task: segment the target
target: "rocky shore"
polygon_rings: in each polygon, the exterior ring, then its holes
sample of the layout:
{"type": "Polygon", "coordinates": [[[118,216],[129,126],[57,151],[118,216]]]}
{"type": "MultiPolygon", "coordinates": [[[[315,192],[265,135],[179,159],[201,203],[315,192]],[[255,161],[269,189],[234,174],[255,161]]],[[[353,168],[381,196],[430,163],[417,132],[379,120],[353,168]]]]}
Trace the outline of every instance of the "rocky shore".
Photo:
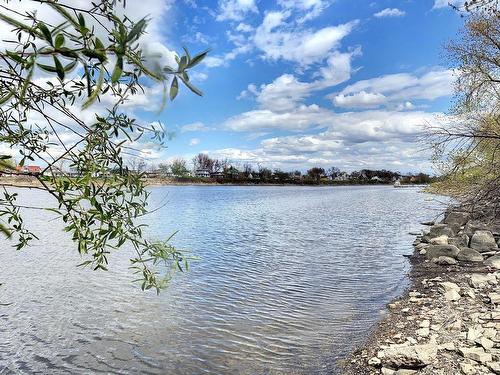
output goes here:
{"type": "Polygon", "coordinates": [[[389,375],[424,374],[444,375],[467,374],[500,374],[500,220],[473,219],[467,212],[449,211],[441,223],[421,223],[427,226],[414,242],[414,253],[410,259],[412,266],[410,274],[411,287],[408,292],[388,305],[388,313],[375,329],[367,342],[342,363],[342,374],[382,374],[389,375]]]}

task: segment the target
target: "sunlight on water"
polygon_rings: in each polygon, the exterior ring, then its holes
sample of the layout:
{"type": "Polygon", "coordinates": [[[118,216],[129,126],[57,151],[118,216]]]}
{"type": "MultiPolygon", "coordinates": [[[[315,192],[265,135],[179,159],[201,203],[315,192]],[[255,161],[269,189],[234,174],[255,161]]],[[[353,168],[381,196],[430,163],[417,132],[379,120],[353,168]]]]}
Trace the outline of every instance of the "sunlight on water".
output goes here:
{"type": "MultiPolygon", "coordinates": [[[[113,255],[110,273],[75,269],[80,260],[75,247],[48,213],[26,212],[26,220],[35,227],[40,240],[28,249],[18,253],[2,240],[0,303],[13,303],[0,308],[0,373],[91,373],[216,374],[328,374],[337,372],[336,361],[364,339],[380,316],[385,304],[405,287],[408,264],[402,255],[411,253],[413,237],[407,232],[420,228],[419,221],[434,219],[442,205],[413,189],[394,189],[390,187],[172,187],[152,188],[151,208],[167,204],[147,218],[150,236],[164,238],[179,229],[173,243],[200,257],[187,274],[181,275],[158,297],[153,293],[143,293],[130,283],[133,277],[127,267],[130,254],[125,250],[113,255]]],[[[39,192],[23,192],[22,198],[32,204],[43,204],[48,198],[39,192]]]]}

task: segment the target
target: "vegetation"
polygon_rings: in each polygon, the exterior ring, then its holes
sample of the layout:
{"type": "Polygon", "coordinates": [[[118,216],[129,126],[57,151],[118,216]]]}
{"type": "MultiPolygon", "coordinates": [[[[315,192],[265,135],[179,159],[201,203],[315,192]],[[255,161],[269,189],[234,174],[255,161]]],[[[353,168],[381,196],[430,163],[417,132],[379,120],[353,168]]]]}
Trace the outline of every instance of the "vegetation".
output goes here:
{"type": "Polygon", "coordinates": [[[478,11],[470,13],[460,39],[446,46],[450,59],[457,68],[456,93],[456,102],[451,114],[451,120],[445,124],[430,129],[431,140],[435,151],[436,164],[445,177],[436,187],[437,191],[451,193],[460,198],[463,204],[472,211],[500,216],[500,158],[499,154],[500,142],[500,62],[498,58],[500,51],[500,18],[498,17],[497,4],[490,3],[489,7],[474,1],[478,11]]]}
{"type": "MultiPolygon", "coordinates": [[[[20,167],[31,160],[44,164],[43,173],[33,175],[57,203],[54,207],[47,207],[63,221],[84,260],[81,265],[103,270],[107,269],[109,253],[127,244],[136,251],[130,265],[143,289],[154,288],[158,291],[165,286],[174,268],[182,270],[187,269],[187,258],[166,241],[150,241],[143,236],[144,227],[136,223],[137,219],[147,213],[148,193],[145,189],[140,165],[135,172],[127,167],[126,157],[138,156],[133,144],[146,137],[161,144],[165,135],[162,127],[142,124],[123,110],[123,103],[153,84],[161,84],[164,88],[163,105],[177,96],[181,82],[197,95],[203,94],[189,82],[189,70],[201,62],[207,52],[191,56],[186,48],[183,55],[177,57],[177,67],[150,66],[141,48],[141,37],[149,26],[146,18],[134,22],[127,17],[118,17],[118,7],[125,7],[125,0],[102,0],[90,2],[87,9],[76,8],[71,1],[41,0],[22,0],[46,8],[44,12],[19,12],[15,2],[4,1],[0,6],[0,22],[10,25],[12,32],[8,38],[8,48],[0,53],[0,141],[17,152],[20,167]],[[74,177],[68,174],[61,179],[59,166],[64,163],[76,172],[74,177]],[[80,114],[83,108],[94,113],[91,120],[84,120],[80,114]],[[57,15],[49,19],[39,18],[50,13],[57,15]]],[[[3,233],[15,240],[15,248],[22,249],[37,237],[24,224],[22,217],[27,209],[40,209],[41,207],[21,207],[16,202],[17,195],[4,188],[0,202],[0,227],[3,233]]],[[[13,155],[1,155],[2,174],[12,173],[12,166],[6,161],[13,155]]]]}

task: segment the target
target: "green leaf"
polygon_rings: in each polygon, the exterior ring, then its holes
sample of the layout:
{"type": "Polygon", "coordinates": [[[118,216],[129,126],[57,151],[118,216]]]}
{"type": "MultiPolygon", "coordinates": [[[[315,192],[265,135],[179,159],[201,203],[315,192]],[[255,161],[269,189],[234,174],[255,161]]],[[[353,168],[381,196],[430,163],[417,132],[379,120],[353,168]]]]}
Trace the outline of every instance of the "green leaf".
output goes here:
{"type": "Polygon", "coordinates": [[[60,80],[63,81],[65,77],[65,70],[62,64],[59,59],[55,56],[53,58],[57,74],[60,80]]]}
{"type": "Polygon", "coordinates": [[[111,80],[112,83],[117,83],[121,77],[122,76],[123,68],[123,58],[120,56],[118,56],[117,61],[115,65],[114,69],[112,73],[111,80]]]}
{"type": "Polygon", "coordinates": [[[55,48],[58,49],[62,47],[64,45],[65,39],[63,34],[59,34],[56,36],[55,43],[55,48]]]}
{"type": "Polygon", "coordinates": [[[15,52],[11,51],[6,51],[7,54],[10,58],[18,63],[23,64],[24,60],[20,55],[15,52]]]}
{"type": "Polygon", "coordinates": [[[104,81],[104,67],[101,67],[98,79],[93,91],[92,92],[85,102],[83,103],[82,107],[83,109],[87,109],[97,98],[101,91],[102,86],[104,81]]]}
{"type": "Polygon", "coordinates": [[[67,73],[72,71],[76,66],[78,62],[78,60],[74,60],[74,61],[68,64],[64,67],[64,72],[67,73]]]}
{"type": "Polygon", "coordinates": [[[182,72],[186,67],[188,63],[188,61],[187,56],[182,56],[179,61],[178,67],[178,71],[182,72]]]}
{"type": "Polygon", "coordinates": [[[178,81],[177,77],[174,77],[174,78],[171,85],[170,90],[170,100],[174,100],[178,93],[178,81]]]}
{"type": "Polygon", "coordinates": [[[102,42],[99,38],[96,37],[95,40],[95,48],[98,50],[104,50],[105,48],[102,42]]]}
{"type": "Polygon", "coordinates": [[[51,32],[50,31],[46,25],[43,23],[41,22],[37,24],[37,26],[40,30],[41,31],[44,38],[50,45],[53,45],[53,41],[51,32]]]}
{"type": "Polygon", "coordinates": [[[37,63],[37,66],[43,70],[47,72],[53,73],[57,73],[57,68],[53,66],[37,63]]]}
{"type": "Polygon", "coordinates": [[[147,20],[144,18],[142,19],[136,23],[128,35],[126,41],[128,42],[132,42],[136,40],[140,37],[144,30],[147,24],[147,20]]]}
{"type": "Polygon", "coordinates": [[[211,50],[207,50],[193,57],[189,62],[187,66],[187,68],[191,68],[195,66],[201,62],[207,55],[210,51],[211,50]]]}
{"type": "Polygon", "coordinates": [[[104,52],[98,50],[84,49],[82,52],[84,55],[90,58],[96,58],[102,63],[106,61],[107,59],[107,58],[104,52]]]}
{"type": "Polygon", "coordinates": [[[190,83],[189,81],[182,78],[182,75],[181,78],[183,82],[191,91],[199,96],[203,96],[203,92],[190,83]]]}

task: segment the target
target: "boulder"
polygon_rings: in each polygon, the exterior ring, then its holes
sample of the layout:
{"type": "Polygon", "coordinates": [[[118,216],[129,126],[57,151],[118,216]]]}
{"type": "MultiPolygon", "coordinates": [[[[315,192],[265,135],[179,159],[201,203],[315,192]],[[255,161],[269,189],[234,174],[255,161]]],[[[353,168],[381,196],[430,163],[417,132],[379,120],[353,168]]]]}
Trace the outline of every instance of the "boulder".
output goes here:
{"type": "Polygon", "coordinates": [[[446,300],[451,301],[458,301],[461,297],[459,293],[460,289],[460,288],[457,284],[450,282],[442,282],[438,284],[441,288],[441,289],[445,296],[446,300]]]}
{"type": "Polygon", "coordinates": [[[465,234],[460,234],[454,237],[448,238],[448,244],[450,244],[454,245],[458,247],[468,247],[469,245],[469,237],[465,234]]]}
{"type": "Polygon", "coordinates": [[[468,262],[480,262],[484,260],[484,258],[478,251],[468,248],[461,248],[457,256],[457,259],[461,261],[468,262]]]}
{"type": "Polygon", "coordinates": [[[492,357],[490,353],[486,353],[484,349],[481,347],[475,347],[473,348],[459,348],[460,355],[461,353],[464,358],[466,358],[471,359],[477,362],[483,363],[490,362],[492,361],[492,357]]]}
{"type": "Polygon", "coordinates": [[[498,247],[492,234],[490,231],[482,230],[477,230],[472,236],[470,243],[470,247],[482,253],[498,249],[498,247]]]}
{"type": "Polygon", "coordinates": [[[448,213],[443,221],[443,223],[450,224],[454,224],[460,226],[462,226],[466,224],[469,218],[469,214],[466,212],[456,211],[452,211],[448,213]]]}
{"type": "Polygon", "coordinates": [[[456,258],[460,250],[455,246],[453,245],[430,245],[430,246],[426,248],[426,254],[427,259],[431,259],[441,257],[439,256],[444,256],[452,258],[456,258]]]}
{"type": "Polygon", "coordinates": [[[493,256],[484,261],[484,265],[492,268],[499,269],[500,269],[500,255],[497,255],[493,256]]]}
{"type": "Polygon", "coordinates": [[[433,238],[445,235],[449,237],[453,237],[454,233],[452,229],[446,224],[437,224],[430,227],[429,235],[427,235],[431,238],[433,238]]]}
{"type": "Polygon", "coordinates": [[[443,235],[441,236],[440,236],[430,239],[429,243],[432,245],[447,245],[448,243],[448,236],[444,235],[443,235]]]}
{"type": "Polygon", "coordinates": [[[475,232],[479,230],[488,230],[490,229],[488,225],[484,223],[480,222],[472,221],[468,221],[463,230],[463,234],[464,233],[470,237],[472,237],[475,232]]]}
{"type": "Polygon", "coordinates": [[[471,276],[470,274],[469,284],[474,288],[484,288],[488,286],[489,285],[494,285],[498,283],[494,274],[472,274],[471,276]]]}
{"type": "Polygon", "coordinates": [[[411,369],[424,367],[432,363],[435,359],[437,355],[437,345],[429,344],[423,345],[406,346],[392,347],[384,350],[383,364],[390,367],[411,369]]]}
{"type": "Polygon", "coordinates": [[[454,265],[458,263],[455,259],[450,257],[444,256],[440,256],[437,258],[433,258],[432,261],[433,263],[441,265],[454,265]]]}

